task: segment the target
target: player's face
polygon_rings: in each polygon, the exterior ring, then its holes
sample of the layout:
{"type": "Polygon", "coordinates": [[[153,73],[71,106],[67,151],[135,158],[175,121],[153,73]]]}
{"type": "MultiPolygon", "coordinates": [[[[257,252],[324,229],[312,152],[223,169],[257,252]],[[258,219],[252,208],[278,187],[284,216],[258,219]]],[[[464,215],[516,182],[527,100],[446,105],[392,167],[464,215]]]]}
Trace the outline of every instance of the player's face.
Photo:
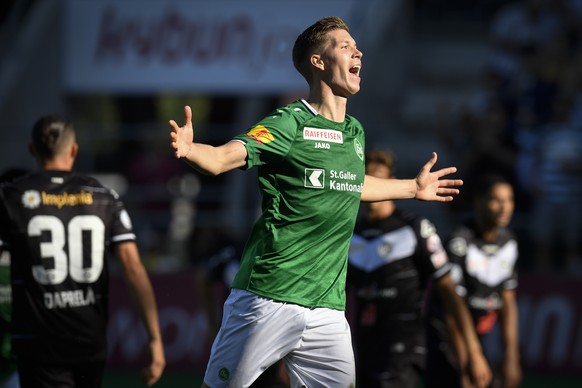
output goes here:
{"type": "Polygon", "coordinates": [[[362,52],[357,49],[355,41],[347,31],[339,29],[328,33],[328,41],[323,48],[321,53],[324,69],[324,78],[335,94],[341,96],[346,97],[356,94],[360,89],[360,71],[362,64],[362,52]]]}
{"type": "Polygon", "coordinates": [[[367,163],[366,168],[366,174],[372,176],[379,178],[391,178],[391,172],[389,168],[385,165],[381,163],[377,163],[371,162],[373,163],[367,163]]]}
{"type": "Polygon", "coordinates": [[[511,185],[506,183],[499,183],[491,187],[490,196],[486,204],[486,208],[488,215],[488,217],[492,224],[499,227],[505,227],[510,223],[514,209],[514,193],[511,185]]]}

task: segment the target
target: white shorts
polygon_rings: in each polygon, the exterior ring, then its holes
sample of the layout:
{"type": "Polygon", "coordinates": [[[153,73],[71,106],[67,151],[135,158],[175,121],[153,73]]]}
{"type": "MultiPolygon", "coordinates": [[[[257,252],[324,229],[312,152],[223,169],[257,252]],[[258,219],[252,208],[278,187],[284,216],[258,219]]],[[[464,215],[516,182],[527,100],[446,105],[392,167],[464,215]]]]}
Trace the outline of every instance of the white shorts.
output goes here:
{"type": "Polygon", "coordinates": [[[350,329],[344,312],[325,308],[309,308],[293,304],[280,302],[265,298],[243,290],[233,289],[224,305],[224,312],[222,324],[212,347],[210,358],[204,379],[205,384],[212,388],[228,387],[235,388],[248,387],[265,370],[280,359],[284,360],[292,387],[329,387],[346,388],[355,386],[355,368],[350,329]]]}

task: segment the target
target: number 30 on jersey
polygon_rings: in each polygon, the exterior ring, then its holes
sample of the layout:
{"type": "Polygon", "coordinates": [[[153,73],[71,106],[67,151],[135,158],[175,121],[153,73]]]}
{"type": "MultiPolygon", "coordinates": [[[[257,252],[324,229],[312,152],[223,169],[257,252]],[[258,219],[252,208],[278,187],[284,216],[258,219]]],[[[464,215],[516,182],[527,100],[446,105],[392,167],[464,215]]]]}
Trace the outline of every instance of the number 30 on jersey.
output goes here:
{"type": "Polygon", "coordinates": [[[29,223],[27,232],[30,237],[40,237],[45,231],[51,236],[49,241],[40,241],[40,259],[54,259],[54,268],[47,268],[42,264],[33,265],[32,270],[35,280],[41,284],[48,285],[60,284],[70,275],[73,280],[79,283],[93,283],[99,278],[103,269],[105,243],[105,226],[102,220],[94,215],[81,215],[73,217],[66,227],[61,220],[54,216],[40,215],[32,218],[29,223]],[[89,267],[84,267],[84,249],[83,242],[85,238],[90,238],[90,250],[89,267]],[[66,252],[64,246],[68,246],[66,252]]]}

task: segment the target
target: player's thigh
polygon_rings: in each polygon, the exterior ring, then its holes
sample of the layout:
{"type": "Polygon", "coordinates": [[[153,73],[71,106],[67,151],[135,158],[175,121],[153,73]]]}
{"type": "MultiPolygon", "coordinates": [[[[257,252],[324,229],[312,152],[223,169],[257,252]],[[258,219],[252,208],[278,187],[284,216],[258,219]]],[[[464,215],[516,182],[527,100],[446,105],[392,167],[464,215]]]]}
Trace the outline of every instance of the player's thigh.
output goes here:
{"type": "Polygon", "coordinates": [[[307,387],[311,388],[322,387],[355,387],[355,367],[350,328],[343,311],[320,308],[309,310],[307,324],[300,346],[292,352],[284,359],[291,383],[291,387],[307,387]]]}
{"type": "Polygon", "coordinates": [[[254,381],[270,366],[282,358],[299,344],[305,325],[304,308],[296,305],[278,302],[244,291],[234,289],[225,303],[223,322],[212,347],[211,354],[204,379],[205,383],[213,388],[226,387],[247,387],[254,381]]]}

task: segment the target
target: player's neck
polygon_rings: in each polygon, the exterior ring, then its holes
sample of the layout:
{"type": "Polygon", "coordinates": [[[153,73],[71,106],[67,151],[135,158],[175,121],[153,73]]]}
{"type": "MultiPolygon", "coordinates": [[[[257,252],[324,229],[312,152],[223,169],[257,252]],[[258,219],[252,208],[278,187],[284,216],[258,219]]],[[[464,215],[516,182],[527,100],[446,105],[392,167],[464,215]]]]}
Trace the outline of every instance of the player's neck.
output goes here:
{"type": "Polygon", "coordinates": [[[43,170],[48,171],[71,171],[73,166],[73,162],[67,160],[59,159],[52,159],[50,160],[46,160],[41,163],[41,166],[43,170]]]}
{"type": "Polygon", "coordinates": [[[318,112],[318,114],[332,121],[338,122],[342,122],[345,120],[347,105],[347,98],[334,95],[330,89],[322,89],[321,87],[311,91],[307,102],[318,112]]]}
{"type": "Polygon", "coordinates": [[[482,238],[485,242],[495,242],[498,236],[499,232],[499,227],[498,227],[494,225],[487,225],[483,223],[477,223],[477,226],[479,230],[479,232],[482,238]]]}

